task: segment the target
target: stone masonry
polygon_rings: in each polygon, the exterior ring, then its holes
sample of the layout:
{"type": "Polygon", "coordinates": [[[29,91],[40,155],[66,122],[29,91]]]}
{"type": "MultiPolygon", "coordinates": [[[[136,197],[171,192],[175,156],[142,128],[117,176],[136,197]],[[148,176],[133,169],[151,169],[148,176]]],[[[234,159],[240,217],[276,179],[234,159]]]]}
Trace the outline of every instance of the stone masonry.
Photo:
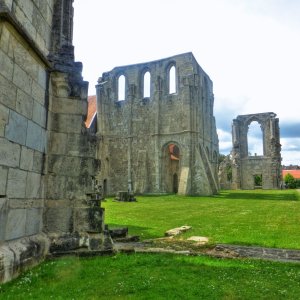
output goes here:
{"type": "Polygon", "coordinates": [[[101,170],[96,178],[103,184],[105,193],[114,194],[118,191],[127,191],[137,193],[169,193],[176,192],[180,194],[201,195],[208,195],[215,194],[218,190],[217,174],[218,140],[213,112],[214,99],[211,80],[199,65],[191,52],[156,61],[114,68],[111,72],[103,73],[96,86],[97,98],[99,150],[98,154],[101,159],[101,170]],[[144,88],[148,85],[148,91],[144,88]]]}
{"type": "Polygon", "coordinates": [[[255,189],[254,176],[259,175],[262,179],[262,189],[278,189],[282,180],[281,169],[281,150],[279,124],[279,120],[273,112],[268,113],[262,113],[245,115],[241,115],[233,120],[232,129],[233,148],[231,153],[232,161],[232,188],[237,189],[255,189]],[[263,155],[259,156],[255,155],[250,155],[248,152],[248,143],[247,138],[249,125],[254,121],[258,122],[261,126],[263,139],[263,155]]]}
{"type": "Polygon", "coordinates": [[[7,281],[29,266],[38,263],[50,251],[60,251],[74,249],[84,246],[90,249],[89,239],[94,232],[92,240],[101,249],[104,239],[104,210],[99,207],[90,207],[86,194],[93,191],[94,179],[99,170],[100,164],[96,157],[96,137],[88,133],[84,124],[87,111],[87,95],[88,83],[83,81],[81,76],[82,64],[74,61],[74,50],[72,44],[73,11],[72,0],[0,0],[0,282],[7,281]],[[95,219],[98,223],[95,228],[95,219]]]}

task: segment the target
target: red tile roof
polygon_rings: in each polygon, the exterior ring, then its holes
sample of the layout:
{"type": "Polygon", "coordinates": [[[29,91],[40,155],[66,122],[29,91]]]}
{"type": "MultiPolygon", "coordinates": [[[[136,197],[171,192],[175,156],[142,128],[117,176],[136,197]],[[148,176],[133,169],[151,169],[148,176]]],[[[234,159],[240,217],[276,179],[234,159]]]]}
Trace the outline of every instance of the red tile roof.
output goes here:
{"type": "Polygon", "coordinates": [[[289,173],[290,174],[296,179],[300,179],[300,170],[282,170],[282,173],[283,179],[285,175],[289,173]]]}
{"type": "Polygon", "coordinates": [[[90,128],[92,122],[97,112],[97,104],[96,95],[92,95],[94,96],[88,96],[88,109],[87,118],[85,122],[86,127],[89,128],[90,128]]]}

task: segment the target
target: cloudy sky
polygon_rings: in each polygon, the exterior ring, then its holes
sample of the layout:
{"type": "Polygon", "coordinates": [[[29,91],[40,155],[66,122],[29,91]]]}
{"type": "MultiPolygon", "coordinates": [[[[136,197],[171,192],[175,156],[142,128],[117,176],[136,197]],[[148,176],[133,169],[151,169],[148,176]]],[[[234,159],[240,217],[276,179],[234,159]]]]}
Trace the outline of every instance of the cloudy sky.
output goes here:
{"type": "MultiPolygon", "coordinates": [[[[82,61],[84,65],[83,73],[84,79],[90,82],[89,95],[95,94],[95,84],[102,73],[119,66],[155,60],[186,52],[192,52],[199,63],[213,81],[215,98],[214,114],[216,118],[220,145],[220,153],[229,154],[231,147],[231,122],[237,115],[267,112],[275,112],[280,121],[283,164],[300,164],[300,0],[106,0],[75,0],[74,37],[76,61],[82,61]]],[[[254,135],[251,139],[255,145],[259,144],[254,135]]],[[[252,152],[260,152],[256,148],[252,152]]]]}

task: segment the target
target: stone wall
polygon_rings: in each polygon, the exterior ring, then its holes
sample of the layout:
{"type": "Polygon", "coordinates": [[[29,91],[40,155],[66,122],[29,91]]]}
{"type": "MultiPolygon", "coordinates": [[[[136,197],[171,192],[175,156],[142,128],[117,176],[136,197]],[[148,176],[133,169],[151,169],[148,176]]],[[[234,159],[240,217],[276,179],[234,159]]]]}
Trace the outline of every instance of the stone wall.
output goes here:
{"type": "Polygon", "coordinates": [[[173,192],[169,176],[178,176],[179,194],[192,194],[207,195],[215,193],[218,189],[217,176],[218,141],[213,113],[213,105],[214,101],[211,80],[198,64],[191,53],[186,53],[158,61],[114,68],[111,72],[104,73],[97,86],[98,136],[101,141],[99,145],[99,155],[101,159],[102,169],[98,177],[108,194],[113,194],[120,190],[129,190],[138,193],[152,193],[173,192]],[[177,146],[179,150],[179,173],[170,174],[170,164],[166,149],[172,144],[177,146]],[[118,99],[119,85],[119,76],[125,76],[125,99],[118,99]],[[177,73],[175,79],[176,92],[170,92],[170,70],[174,66],[177,73]],[[144,76],[148,71],[150,75],[150,95],[144,96],[144,76]]]}
{"type": "Polygon", "coordinates": [[[279,124],[279,120],[274,113],[270,112],[271,113],[263,113],[238,116],[233,122],[232,129],[233,146],[232,153],[232,174],[233,178],[232,183],[233,188],[250,189],[255,189],[254,176],[258,174],[262,176],[262,189],[278,189],[282,180],[281,169],[281,150],[279,124]],[[249,125],[254,121],[258,122],[261,126],[263,139],[263,155],[259,156],[255,155],[250,155],[248,152],[248,142],[247,138],[249,125]]]}
{"type": "MultiPolygon", "coordinates": [[[[28,266],[39,262],[58,241],[62,249],[83,246],[79,243],[82,236],[88,241],[90,226],[91,209],[85,195],[93,190],[94,177],[99,170],[99,161],[95,159],[96,153],[96,137],[89,134],[84,126],[87,110],[87,95],[88,83],[83,81],[81,76],[82,64],[74,62],[74,50],[72,43],[73,9],[71,0],[0,0],[0,281],[7,281],[28,266]],[[68,244],[70,237],[75,241],[72,245],[68,244]]],[[[99,240],[103,240],[104,222],[104,210],[99,208],[101,218],[98,233],[99,240]]],[[[85,247],[89,246],[87,241],[85,247]]]]}

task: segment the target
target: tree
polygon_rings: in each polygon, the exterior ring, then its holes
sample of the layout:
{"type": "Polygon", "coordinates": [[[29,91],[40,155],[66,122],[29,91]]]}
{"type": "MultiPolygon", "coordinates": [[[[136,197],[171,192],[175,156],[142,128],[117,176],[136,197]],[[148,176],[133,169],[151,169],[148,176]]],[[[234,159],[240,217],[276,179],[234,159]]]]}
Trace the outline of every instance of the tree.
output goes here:
{"type": "Polygon", "coordinates": [[[287,173],[284,178],[285,183],[287,187],[292,189],[295,188],[296,188],[297,182],[292,174],[288,173],[287,173]]]}

